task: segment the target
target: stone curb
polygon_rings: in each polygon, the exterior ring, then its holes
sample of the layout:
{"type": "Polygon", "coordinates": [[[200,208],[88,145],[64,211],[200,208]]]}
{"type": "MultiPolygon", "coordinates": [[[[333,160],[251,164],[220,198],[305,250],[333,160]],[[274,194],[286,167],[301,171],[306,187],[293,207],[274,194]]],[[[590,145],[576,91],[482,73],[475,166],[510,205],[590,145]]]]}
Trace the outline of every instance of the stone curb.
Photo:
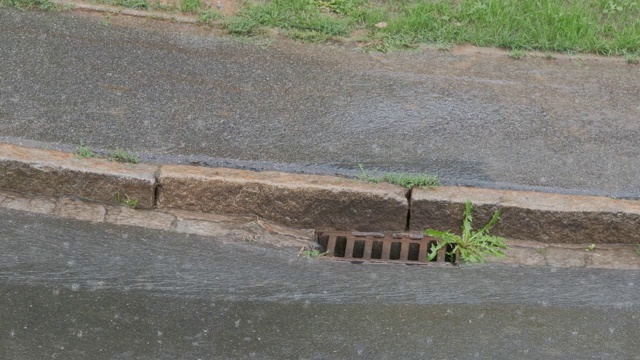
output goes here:
{"type": "Polygon", "coordinates": [[[476,226],[482,226],[488,222],[497,209],[501,212],[500,220],[492,230],[492,234],[509,238],[556,243],[623,243],[632,244],[640,242],[640,201],[612,199],[606,197],[566,195],[525,191],[512,191],[454,187],[443,187],[435,189],[417,189],[412,192],[410,229],[434,228],[440,230],[459,230],[466,199],[472,200],[474,207],[473,218],[476,226]]]}
{"type": "Polygon", "coordinates": [[[26,148],[7,144],[0,144],[0,189],[19,192],[55,196],[75,196],[89,200],[107,203],[113,203],[117,197],[124,199],[128,197],[139,201],[138,206],[142,208],[150,208],[154,206],[156,175],[160,167],[146,164],[126,164],[108,161],[104,159],[94,158],[81,159],[72,154],[56,151],[26,148]]]}
{"type": "MultiPolygon", "coordinates": [[[[493,233],[512,239],[540,241],[548,243],[574,243],[578,244],[603,243],[634,244],[640,242],[640,201],[596,197],[455,187],[441,187],[434,189],[413,189],[410,202],[403,188],[388,184],[373,184],[338,177],[250,171],[177,165],[118,164],[101,159],[79,159],[72,154],[0,144],[0,189],[25,193],[55,196],[72,196],[113,205],[115,193],[137,199],[140,207],[205,212],[227,215],[252,215],[292,227],[324,229],[370,231],[405,231],[408,223],[410,231],[420,232],[427,228],[458,231],[466,199],[473,201],[475,224],[484,225],[495,210],[500,209],[503,214],[493,233]]],[[[117,215],[125,223],[128,216],[125,211],[117,215]]]]}
{"type": "Polygon", "coordinates": [[[397,231],[405,231],[408,206],[405,189],[389,184],[371,184],[338,177],[293,174],[273,172],[256,172],[231,169],[168,165],[161,168],[159,178],[159,186],[158,208],[173,208],[233,215],[251,214],[289,226],[307,228],[329,228],[339,230],[373,231],[383,229],[397,231]]]}

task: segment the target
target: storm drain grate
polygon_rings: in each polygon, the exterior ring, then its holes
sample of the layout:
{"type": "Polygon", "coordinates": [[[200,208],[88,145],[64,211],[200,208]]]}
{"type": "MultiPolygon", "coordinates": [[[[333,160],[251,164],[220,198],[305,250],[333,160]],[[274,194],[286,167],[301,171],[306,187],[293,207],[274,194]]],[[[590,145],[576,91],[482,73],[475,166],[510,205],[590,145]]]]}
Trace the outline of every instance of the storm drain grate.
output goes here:
{"type": "Polygon", "coordinates": [[[433,246],[437,245],[439,240],[420,234],[414,234],[391,232],[359,232],[337,231],[315,231],[315,240],[326,250],[326,256],[338,260],[343,260],[353,262],[391,262],[424,265],[444,265],[457,264],[456,257],[446,254],[451,248],[444,248],[439,251],[435,259],[427,262],[427,254],[433,246]]]}

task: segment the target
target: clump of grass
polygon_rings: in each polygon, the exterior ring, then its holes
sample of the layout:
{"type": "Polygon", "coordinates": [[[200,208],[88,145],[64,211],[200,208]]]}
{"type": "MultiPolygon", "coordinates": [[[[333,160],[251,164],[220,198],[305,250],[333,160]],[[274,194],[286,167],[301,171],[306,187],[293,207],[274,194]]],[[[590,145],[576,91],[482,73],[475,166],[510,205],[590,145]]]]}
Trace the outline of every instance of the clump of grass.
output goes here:
{"type": "Polygon", "coordinates": [[[305,256],[315,259],[326,255],[328,253],[319,250],[313,249],[315,250],[308,250],[303,252],[302,254],[305,256]]]}
{"type": "Polygon", "coordinates": [[[527,55],[525,51],[520,49],[513,49],[515,50],[511,50],[509,54],[509,57],[515,59],[521,59],[525,57],[527,55]]]}
{"type": "Polygon", "coordinates": [[[440,184],[437,176],[422,174],[394,173],[388,173],[378,176],[367,171],[363,164],[359,164],[359,170],[355,177],[357,179],[363,181],[374,183],[385,182],[401,186],[410,189],[415,187],[428,188],[438,187],[440,184]]]}
{"type": "Polygon", "coordinates": [[[625,54],[625,61],[629,64],[636,64],[640,63],[640,59],[638,55],[636,54],[625,54]]]}
{"type": "Polygon", "coordinates": [[[139,199],[132,198],[125,194],[124,198],[120,197],[120,193],[116,193],[114,196],[114,201],[115,199],[116,204],[121,205],[127,206],[133,209],[137,207],[139,203],[139,199]]]}
{"type": "Polygon", "coordinates": [[[4,5],[9,6],[20,9],[32,9],[49,10],[53,10],[61,8],[49,0],[0,0],[0,5],[4,5]]]}
{"type": "Polygon", "coordinates": [[[461,235],[454,234],[448,231],[445,232],[432,229],[425,230],[426,235],[440,240],[436,246],[432,247],[428,255],[428,260],[433,260],[437,255],[438,251],[449,246],[452,250],[446,253],[453,257],[459,251],[461,261],[473,263],[484,262],[485,257],[489,255],[500,257],[505,256],[501,249],[506,249],[505,239],[500,237],[490,235],[489,231],[497,222],[501,213],[497,210],[490,221],[483,227],[479,230],[472,230],[472,211],[473,209],[471,201],[466,201],[463,221],[461,235]]]}
{"type": "Polygon", "coordinates": [[[213,21],[220,19],[222,16],[218,11],[211,9],[208,9],[204,10],[200,10],[198,13],[198,23],[202,24],[209,25],[213,23],[213,21]]]}
{"type": "Polygon", "coordinates": [[[180,11],[185,12],[196,12],[201,6],[200,0],[181,0],[179,7],[180,11]]]}
{"type": "Polygon", "coordinates": [[[131,163],[135,164],[140,162],[139,158],[136,156],[132,154],[130,154],[125,151],[121,149],[115,149],[117,150],[110,151],[107,158],[110,161],[125,163],[131,163]]]}
{"type": "Polygon", "coordinates": [[[440,185],[438,178],[434,176],[422,174],[411,174],[403,173],[399,174],[393,173],[383,174],[382,181],[401,186],[410,189],[416,187],[427,188],[431,188],[436,187],[440,185]]]}
{"type": "Polygon", "coordinates": [[[230,33],[236,35],[244,35],[246,36],[255,34],[258,27],[259,27],[259,23],[254,20],[250,18],[242,17],[230,17],[224,20],[223,27],[230,33]]]}
{"type": "Polygon", "coordinates": [[[373,174],[366,170],[363,164],[359,164],[358,166],[359,168],[358,172],[355,176],[356,179],[362,181],[374,183],[378,183],[382,180],[374,174],[373,174]]]}
{"type": "Polygon", "coordinates": [[[89,158],[98,157],[98,154],[94,152],[82,142],[81,142],[79,146],[76,147],[76,151],[75,153],[77,158],[89,158]]]}
{"type": "Polygon", "coordinates": [[[347,12],[353,2],[352,0],[337,1],[305,0],[274,0],[255,4],[249,4],[238,16],[245,21],[236,20],[229,28],[232,33],[251,33],[246,31],[236,31],[230,29],[239,27],[243,30],[250,24],[275,27],[287,30],[312,31],[327,36],[343,36],[348,35],[354,24],[354,19],[347,16],[340,16],[329,12],[347,12]]]}

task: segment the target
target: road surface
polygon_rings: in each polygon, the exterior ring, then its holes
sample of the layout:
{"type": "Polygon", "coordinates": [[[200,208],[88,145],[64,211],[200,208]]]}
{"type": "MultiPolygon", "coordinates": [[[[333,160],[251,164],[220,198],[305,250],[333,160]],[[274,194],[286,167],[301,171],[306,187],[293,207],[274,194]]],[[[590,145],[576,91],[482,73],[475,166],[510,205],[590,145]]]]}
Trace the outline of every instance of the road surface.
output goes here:
{"type": "Polygon", "coordinates": [[[457,268],[393,265],[360,265],[296,257],[296,250],[281,250],[218,238],[182,235],[141,228],[92,223],[0,209],[0,359],[340,359],[639,359],[640,351],[637,334],[640,323],[640,271],[520,267],[491,265],[457,268]]]}

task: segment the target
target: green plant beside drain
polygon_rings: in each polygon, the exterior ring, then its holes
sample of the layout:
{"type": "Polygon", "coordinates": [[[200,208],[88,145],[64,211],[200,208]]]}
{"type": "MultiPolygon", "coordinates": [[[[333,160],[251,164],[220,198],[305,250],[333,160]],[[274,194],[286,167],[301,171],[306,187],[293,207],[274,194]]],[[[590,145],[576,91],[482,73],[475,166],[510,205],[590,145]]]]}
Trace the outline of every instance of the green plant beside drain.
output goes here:
{"type": "Polygon", "coordinates": [[[120,197],[120,193],[116,193],[114,196],[116,204],[120,205],[124,205],[134,209],[138,206],[139,202],[139,199],[132,198],[125,194],[124,198],[120,197]]]}
{"type": "Polygon", "coordinates": [[[328,253],[319,250],[315,250],[315,249],[313,250],[308,250],[303,252],[302,254],[305,256],[307,256],[314,259],[317,258],[324,256],[328,253]]]}
{"type": "Polygon", "coordinates": [[[505,239],[500,237],[490,235],[489,231],[497,222],[501,213],[497,210],[490,221],[483,227],[479,230],[472,230],[472,203],[468,200],[465,204],[464,216],[461,235],[454,234],[448,231],[446,232],[429,229],[425,231],[426,235],[440,240],[436,246],[432,247],[427,257],[429,261],[433,260],[437,255],[438,251],[450,245],[452,251],[446,252],[452,256],[459,252],[461,262],[475,263],[484,262],[486,256],[491,255],[498,257],[505,256],[501,249],[506,249],[505,239]]]}

